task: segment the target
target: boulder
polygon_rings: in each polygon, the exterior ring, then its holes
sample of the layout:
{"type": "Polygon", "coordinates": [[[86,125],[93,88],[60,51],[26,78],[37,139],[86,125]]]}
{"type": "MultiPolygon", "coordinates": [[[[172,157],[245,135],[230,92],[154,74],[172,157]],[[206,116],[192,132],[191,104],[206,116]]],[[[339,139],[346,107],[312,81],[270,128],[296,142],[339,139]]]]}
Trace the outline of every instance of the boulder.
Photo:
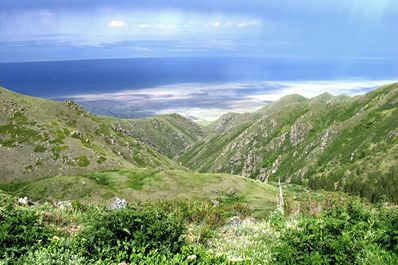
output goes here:
{"type": "Polygon", "coordinates": [[[235,216],[231,217],[228,224],[231,226],[239,226],[242,222],[241,218],[238,216],[235,216]]]}
{"type": "Polygon", "coordinates": [[[232,188],[231,188],[227,191],[227,195],[230,196],[235,196],[236,195],[236,191],[232,188]]]}
{"type": "Polygon", "coordinates": [[[221,203],[217,200],[216,199],[212,200],[211,201],[213,205],[213,206],[217,206],[221,203]]]}
{"type": "Polygon", "coordinates": [[[22,205],[29,205],[29,201],[27,197],[21,197],[18,199],[18,203],[22,205]]]}
{"type": "Polygon", "coordinates": [[[56,203],[55,202],[55,206],[63,210],[65,209],[69,209],[72,208],[72,203],[69,201],[60,201],[56,203]]]}
{"type": "Polygon", "coordinates": [[[116,197],[114,201],[109,207],[111,210],[120,209],[126,208],[128,203],[127,202],[125,199],[116,197]]]}

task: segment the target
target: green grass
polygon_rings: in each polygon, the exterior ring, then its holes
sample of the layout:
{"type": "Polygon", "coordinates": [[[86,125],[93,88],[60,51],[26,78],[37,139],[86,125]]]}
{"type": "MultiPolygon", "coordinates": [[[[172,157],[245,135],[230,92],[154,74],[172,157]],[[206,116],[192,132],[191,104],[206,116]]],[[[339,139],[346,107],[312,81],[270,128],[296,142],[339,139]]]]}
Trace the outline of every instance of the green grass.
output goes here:
{"type": "Polygon", "coordinates": [[[208,200],[215,199],[225,204],[243,203],[252,209],[259,215],[263,215],[275,208],[276,203],[275,198],[278,191],[276,187],[257,181],[237,176],[224,174],[194,173],[184,171],[172,170],[158,171],[150,169],[135,168],[92,173],[76,176],[57,176],[15,184],[3,184],[0,188],[18,194],[25,194],[30,197],[37,199],[60,200],[77,200],[107,204],[111,198],[116,196],[125,198],[132,201],[136,200],[149,201],[184,199],[190,200],[195,199],[208,200]],[[232,196],[227,194],[232,190],[237,194],[232,196]]]}
{"type": "Polygon", "coordinates": [[[90,160],[85,156],[78,156],[80,157],[76,157],[75,160],[78,166],[81,167],[85,167],[89,166],[90,162],[90,160]]]}
{"type": "Polygon", "coordinates": [[[134,190],[142,190],[146,180],[155,176],[158,172],[156,171],[148,170],[147,172],[143,172],[141,171],[137,172],[131,171],[133,172],[128,172],[122,171],[127,175],[128,179],[129,179],[127,184],[129,188],[133,189],[134,190]]]}

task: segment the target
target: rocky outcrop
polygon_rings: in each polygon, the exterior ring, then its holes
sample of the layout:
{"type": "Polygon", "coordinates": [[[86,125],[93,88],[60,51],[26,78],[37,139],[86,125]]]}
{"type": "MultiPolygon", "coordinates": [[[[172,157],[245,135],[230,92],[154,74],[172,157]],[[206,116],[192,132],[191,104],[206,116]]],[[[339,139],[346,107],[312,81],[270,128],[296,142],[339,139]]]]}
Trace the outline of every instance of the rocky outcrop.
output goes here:
{"type": "Polygon", "coordinates": [[[289,137],[290,135],[290,141],[292,145],[294,147],[301,143],[305,138],[308,132],[313,128],[310,123],[303,120],[298,120],[300,121],[295,122],[293,126],[291,127],[289,137]]]}

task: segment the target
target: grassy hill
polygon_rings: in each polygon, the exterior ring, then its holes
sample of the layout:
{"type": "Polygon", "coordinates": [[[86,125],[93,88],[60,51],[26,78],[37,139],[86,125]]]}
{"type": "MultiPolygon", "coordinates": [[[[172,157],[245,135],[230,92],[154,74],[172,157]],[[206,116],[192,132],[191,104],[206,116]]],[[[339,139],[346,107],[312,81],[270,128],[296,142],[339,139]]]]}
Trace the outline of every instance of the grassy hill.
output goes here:
{"type": "Polygon", "coordinates": [[[144,201],[186,199],[212,200],[217,199],[244,203],[252,208],[263,212],[274,209],[277,190],[274,186],[237,176],[222,174],[205,174],[193,173],[159,152],[155,148],[171,157],[176,156],[192,144],[206,136],[206,131],[191,121],[177,114],[163,115],[143,120],[120,119],[93,115],[72,101],[58,102],[25,96],[0,88],[0,189],[15,195],[24,196],[37,200],[77,200],[88,203],[108,204],[116,197],[122,197],[129,201],[138,200],[144,201]]]}
{"type": "Polygon", "coordinates": [[[364,95],[351,98],[344,96],[333,96],[325,93],[310,100],[298,95],[290,95],[279,100],[244,118],[241,122],[234,121],[233,125],[217,120],[213,126],[223,133],[210,135],[208,139],[199,142],[179,158],[185,166],[200,172],[222,172],[240,175],[265,181],[281,180],[294,183],[305,183],[314,188],[322,188],[332,190],[343,190],[366,197],[371,200],[386,199],[394,202],[398,202],[398,84],[392,84],[377,89],[364,95]],[[224,123],[226,129],[217,127],[224,123]]]}
{"type": "Polygon", "coordinates": [[[161,170],[141,168],[133,168],[75,175],[49,177],[22,182],[16,182],[4,184],[0,184],[0,189],[14,195],[23,197],[27,196],[32,199],[44,201],[77,200],[81,202],[103,205],[108,205],[117,197],[121,197],[131,202],[136,200],[143,201],[197,200],[202,201],[216,200],[226,203],[243,203],[256,212],[266,213],[275,209],[276,205],[276,198],[279,191],[277,187],[254,180],[238,176],[224,174],[204,173],[195,173],[179,170],[161,170]]]}
{"type": "Polygon", "coordinates": [[[0,158],[0,178],[2,183],[47,176],[64,175],[126,167],[181,168],[178,164],[160,154],[153,148],[131,136],[120,120],[109,117],[101,117],[93,115],[80,106],[71,101],[59,102],[25,96],[0,88],[0,158]]]}

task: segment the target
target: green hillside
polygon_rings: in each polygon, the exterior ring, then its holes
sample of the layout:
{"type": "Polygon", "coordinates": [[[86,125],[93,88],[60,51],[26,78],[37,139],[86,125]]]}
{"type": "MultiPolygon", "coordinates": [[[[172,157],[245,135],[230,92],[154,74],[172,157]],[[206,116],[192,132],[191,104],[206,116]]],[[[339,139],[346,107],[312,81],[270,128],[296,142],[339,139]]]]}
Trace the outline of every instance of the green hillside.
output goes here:
{"type": "Polygon", "coordinates": [[[175,158],[184,152],[196,142],[205,138],[207,135],[207,131],[197,124],[182,116],[177,114],[172,114],[168,115],[160,115],[145,119],[135,119],[127,121],[127,125],[130,127],[129,134],[153,147],[161,153],[171,158],[175,158]]]}
{"type": "Polygon", "coordinates": [[[244,203],[256,210],[267,212],[275,208],[277,189],[273,186],[234,175],[193,173],[159,152],[155,148],[170,156],[176,156],[190,145],[206,136],[205,130],[186,118],[175,114],[158,116],[143,120],[118,119],[93,115],[79,105],[70,101],[58,102],[25,96],[0,88],[0,189],[18,196],[27,196],[35,200],[77,200],[87,203],[109,204],[116,197],[121,197],[130,201],[139,200],[143,201],[187,199],[212,200],[210,199],[227,200],[244,203]]]}
{"type": "Polygon", "coordinates": [[[251,121],[253,118],[253,113],[246,113],[242,114],[238,113],[227,113],[223,115],[220,118],[206,126],[207,130],[208,130],[210,135],[218,135],[223,134],[229,131],[238,126],[251,121]]]}
{"type": "Polygon", "coordinates": [[[127,167],[180,168],[175,162],[159,154],[156,150],[130,135],[126,126],[118,119],[107,117],[101,117],[93,115],[77,104],[71,101],[59,102],[23,96],[0,87],[0,158],[0,179],[2,183],[20,180],[24,180],[46,176],[64,175],[127,167]]]}
{"type": "MultiPolygon", "coordinates": [[[[275,181],[279,179],[287,182],[308,184],[311,188],[320,188],[332,190],[343,190],[366,197],[373,201],[381,199],[397,202],[398,196],[398,83],[379,88],[364,95],[351,98],[344,96],[334,96],[326,94],[310,99],[297,95],[287,96],[263,108],[241,122],[234,122],[235,126],[229,127],[221,134],[215,134],[197,144],[180,157],[180,161],[186,166],[200,172],[222,172],[240,175],[265,181],[275,181]]],[[[223,122],[216,121],[214,127],[223,122]]]]}
{"type": "Polygon", "coordinates": [[[178,170],[162,170],[139,168],[125,169],[75,175],[48,177],[31,181],[0,184],[0,189],[15,195],[26,196],[35,200],[49,201],[72,200],[77,200],[81,202],[108,205],[118,196],[131,202],[136,200],[144,201],[194,200],[204,201],[217,200],[221,202],[242,203],[254,210],[263,213],[274,210],[276,205],[276,197],[278,193],[278,188],[272,185],[234,175],[207,173],[194,173],[178,170]]]}

